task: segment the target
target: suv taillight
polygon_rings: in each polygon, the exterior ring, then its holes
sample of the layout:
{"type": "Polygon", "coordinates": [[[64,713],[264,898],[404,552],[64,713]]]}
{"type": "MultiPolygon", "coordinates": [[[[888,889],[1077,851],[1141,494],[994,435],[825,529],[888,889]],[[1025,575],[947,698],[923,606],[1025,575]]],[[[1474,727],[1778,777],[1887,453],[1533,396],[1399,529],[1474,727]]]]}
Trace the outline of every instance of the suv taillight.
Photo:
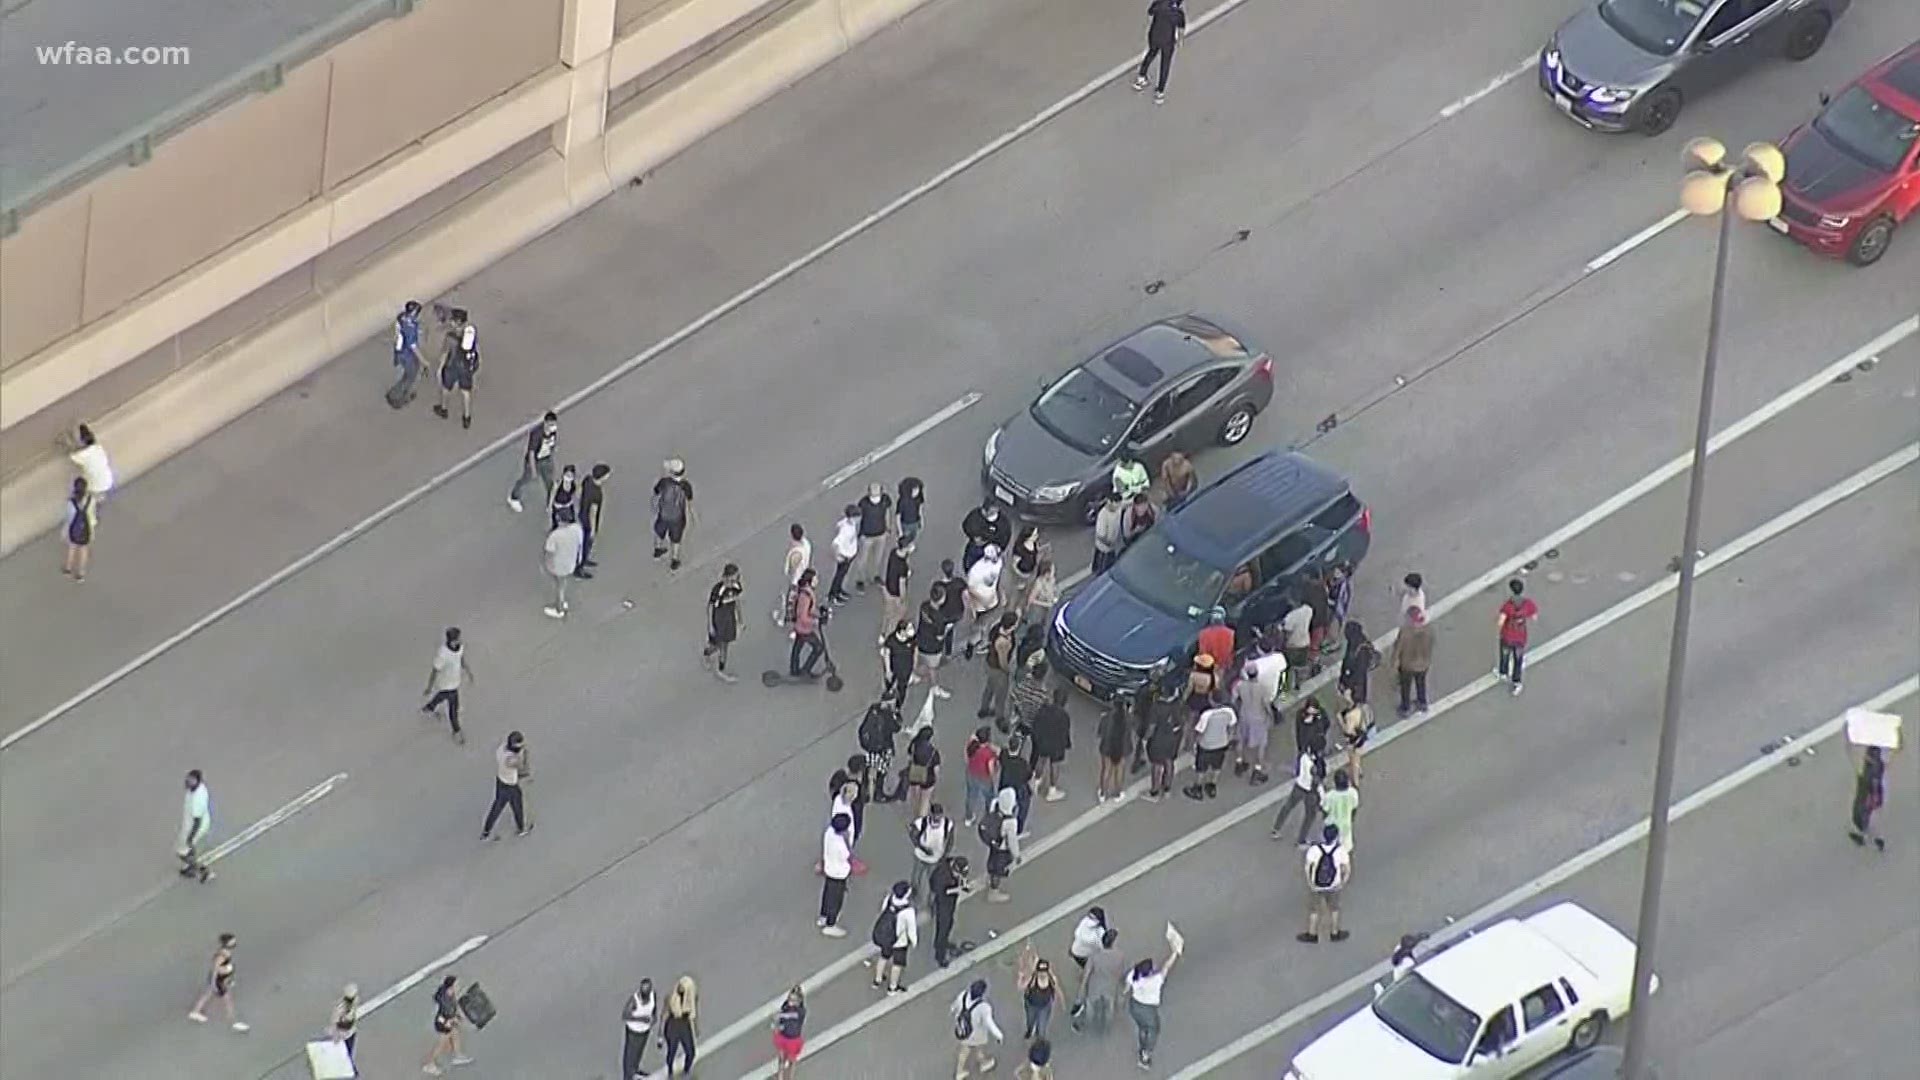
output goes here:
{"type": "Polygon", "coordinates": [[[1358,526],[1361,531],[1370,538],[1371,535],[1371,512],[1369,507],[1363,507],[1358,519],[1358,526]]]}

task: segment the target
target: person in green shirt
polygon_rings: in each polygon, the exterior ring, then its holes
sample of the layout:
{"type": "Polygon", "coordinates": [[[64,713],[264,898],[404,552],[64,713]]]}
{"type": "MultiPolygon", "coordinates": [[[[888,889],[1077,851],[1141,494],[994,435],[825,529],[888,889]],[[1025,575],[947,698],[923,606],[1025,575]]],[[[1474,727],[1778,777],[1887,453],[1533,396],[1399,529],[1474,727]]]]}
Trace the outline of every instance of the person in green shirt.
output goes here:
{"type": "Polygon", "coordinates": [[[1358,789],[1354,787],[1346,769],[1335,769],[1331,777],[1330,786],[1321,791],[1321,806],[1325,821],[1339,829],[1339,844],[1350,852],[1353,847],[1353,821],[1360,801],[1358,789]]]}
{"type": "Polygon", "coordinates": [[[1146,492],[1151,484],[1151,477],[1145,465],[1136,459],[1125,457],[1116,464],[1112,474],[1113,489],[1119,495],[1123,502],[1130,502],[1135,495],[1146,492]]]}

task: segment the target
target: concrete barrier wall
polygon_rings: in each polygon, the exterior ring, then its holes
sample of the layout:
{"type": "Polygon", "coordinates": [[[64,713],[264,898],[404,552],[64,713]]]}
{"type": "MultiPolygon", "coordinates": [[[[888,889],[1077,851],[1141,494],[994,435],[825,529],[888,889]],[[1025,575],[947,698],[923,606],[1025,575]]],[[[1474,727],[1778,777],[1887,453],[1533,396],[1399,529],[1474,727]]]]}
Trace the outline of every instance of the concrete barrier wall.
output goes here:
{"type": "MultiPolygon", "coordinates": [[[[544,127],[552,128],[552,149],[539,153],[367,262],[357,272],[288,309],[279,319],[186,364],[162,384],[91,422],[114,454],[118,474],[128,481],[302,378],[383,327],[399,297],[437,295],[604,196],[921,5],[926,0],[795,0],[724,47],[704,64],[611,125],[605,123],[607,97],[624,82],[650,76],[636,56],[677,66],[696,43],[725,37],[727,13],[757,18],[769,9],[728,0],[688,0],[640,19],[628,35],[614,41],[615,0],[567,0],[558,25],[558,55],[575,61],[536,76],[425,137],[420,143],[227,248],[188,274],[5,372],[0,409],[15,421],[28,404],[35,413],[65,396],[59,386],[87,369],[97,376],[323,254],[346,238],[443,186],[544,127]],[[54,355],[81,368],[52,369],[47,362],[54,355]],[[42,400],[15,404],[22,386],[42,400]],[[717,3],[698,20],[682,12],[717,3]],[[592,4],[600,10],[584,18],[576,7],[592,4]],[[636,41],[660,32],[667,40],[636,41]]],[[[69,465],[51,456],[13,474],[0,492],[0,555],[55,526],[69,465]]],[[[10,241],[41,242],[71,234],[72,223],[35,214],[10,241]]]]}

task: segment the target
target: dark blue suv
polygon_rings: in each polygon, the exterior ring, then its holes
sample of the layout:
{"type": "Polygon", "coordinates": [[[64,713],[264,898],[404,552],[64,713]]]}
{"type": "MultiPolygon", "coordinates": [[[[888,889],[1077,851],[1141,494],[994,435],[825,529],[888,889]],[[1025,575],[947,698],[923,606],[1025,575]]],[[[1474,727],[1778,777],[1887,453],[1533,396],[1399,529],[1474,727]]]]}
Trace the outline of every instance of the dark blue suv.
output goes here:
{"type": "Polygon", "coordinates": [[[1118,690],[1137,690],[1184,666],[1212,607],[1222,606],[1243,639],[1252,628],[1277,622],[1285,612],[1289,595],[1306,576],[1342,559],[1357,566],[1370,546],[1370,514],[1342,476],[1298,453],[1272,450],[1245,463],[1196,493],[1127,549],[1115,565],[1058,606],[1048,634],[1047,650],[1054,667],[1084,691],[1103,698],[1118,690]]]}

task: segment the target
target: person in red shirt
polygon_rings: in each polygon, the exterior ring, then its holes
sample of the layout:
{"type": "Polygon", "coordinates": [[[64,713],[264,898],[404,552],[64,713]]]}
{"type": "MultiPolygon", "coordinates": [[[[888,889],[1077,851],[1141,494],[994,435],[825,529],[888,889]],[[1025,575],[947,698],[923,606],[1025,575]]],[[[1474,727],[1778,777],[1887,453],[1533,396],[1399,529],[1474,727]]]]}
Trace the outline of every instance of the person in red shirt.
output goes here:
{"type": "Polygon", "coordinates": [[[977,823],[999,789],[998,780],[999,749],[992,743],[992,730],[984,725],[976,729],[965,748],[965,825],[970,827],[977,823]]]}
{"type": "Polygon", "coordinates": [[[1213,656],[1215,672],[1231,671],[1235,648],[1235,634],[1233,629],[1226,624],[1226,613],[1224,608],[1216,607],[1211,610],[1208,625],[1198,634],[1198,652],[1213,656]]]}
{"type": "Polygon", "coordinates": [[[1529,626],[1539,613],[1538,604],[1524,594],[1525,584],[1518,578],[1508,581],[1510,596],[1500,607],[1497,620],[1499,644],[1498,671],[1501,676],[1511,679],[1511,695],[1518,696],[1522,691],[1523,665],[1529,637],[1529,626]]]}

